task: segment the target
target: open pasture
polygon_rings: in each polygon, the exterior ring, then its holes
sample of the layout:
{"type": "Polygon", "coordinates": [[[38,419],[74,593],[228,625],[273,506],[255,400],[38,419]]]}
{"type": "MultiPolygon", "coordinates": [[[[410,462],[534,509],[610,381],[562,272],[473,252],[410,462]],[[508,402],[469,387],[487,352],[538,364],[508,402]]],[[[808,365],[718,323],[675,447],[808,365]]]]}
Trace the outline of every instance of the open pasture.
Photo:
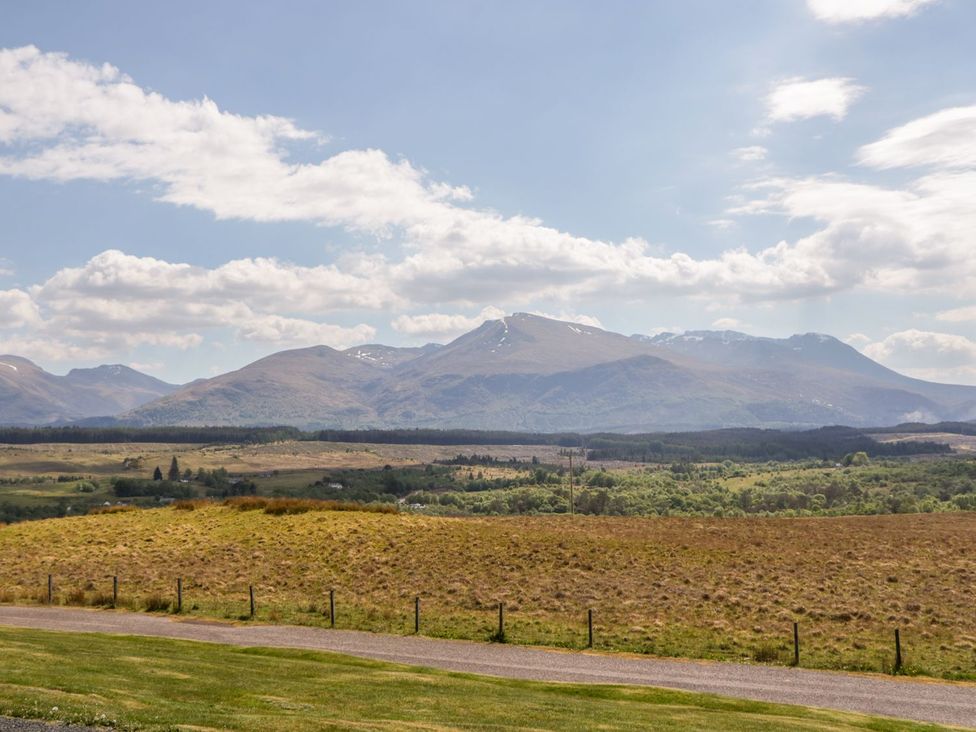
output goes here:
{"type": "Polygon", "coordinates": [[[690,657],[787,663],[792,659],[792,622],[799,621],[803,666],[883,671],[893,668],[893,631],[900,628],[907,672],[976,679],[976,513],[820,518],[632,518],[595,516],[450,518],[356,512],[316,512],[280,516],[228,506],[206,505],[189,511],[170,508],[14,524],[0,529],[0,602],[45,602],[47,574],[54,575],[56,603],[110,604],[113,574],[120,578],[120,604],[136,608],[172,608],[177,577],[183,577],[185,613],[236,619],[248,617],[248,585],[255,586],[258,620],[328,625],[328,593],[336,590],[338,626],[400,633],[413,631],[414,597],[422,597],[422,633],[486,640],[495,630],[498,601],[507,604],[506,640],[580,648],[586,642],[586,610],[593,608],[596,648],[690,657]]]}
{"type": "Polygon", "coordinates": [[[0,445],[0,478],[33,475],[81,474],[107,477],[128,472],[150,475],[156,464],[165,470],[174,455],[182,465],[211,470],[222,467],[235,474],[281,471],[376,468],[386,465],[417,465],[450,458],[461,452],[473,452],[526,461],[535,456],[546,462],[565,462],[559,455],[559,449],[551,446],[518,445],[506,446],[460,446],[379,444],[304,441],[287,441],[267,444],[241,445],[215,445],[152,443],[128,443],[0,445]]]}

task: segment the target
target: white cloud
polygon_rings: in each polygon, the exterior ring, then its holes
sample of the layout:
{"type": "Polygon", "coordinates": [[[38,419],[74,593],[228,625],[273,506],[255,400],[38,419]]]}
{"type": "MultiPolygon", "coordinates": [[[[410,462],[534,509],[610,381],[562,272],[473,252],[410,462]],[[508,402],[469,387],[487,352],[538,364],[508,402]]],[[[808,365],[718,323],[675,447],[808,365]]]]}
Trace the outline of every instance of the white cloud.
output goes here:
{"type": "Polygon", "coordinates": [[[846,344],[856,347],[862,346],[871,342],[872,338],[862,333],[852,333],[843,339],[846,344]]]}
{"type": "MultiPolygon", "coordinates": [[[[444,303],[470,308],[505,299],[510,306],[591,296],[639,297],[680,292],[759,299],[801,296],[833,287],[820,271],[795,261],[788,248],[778,246],[755,253],[732,249],[713,259],[697,260],[681,252],[662,257],[643,240],[631,239],[616,243],[573,236],[521,215],[511,217],[459,205],[471,199],[470,190],[433,181],[407,161],[393,162],[380,150],[343,151],[317,164],[290,163],[283,152],[291,142],[316,138],[282,117],[244,117],[220,110],[212,101],[175,102],[142,89],[113,67],[85,64],[29,47],[0,52],[0,106],[5,110],[0,139],[7,142],[8,154],[0,158],[0,173],[58,180],[90,178],[155,182],[162,200],[211,211],[218,216],[259,220],[302,220],[397,238],[402,257],[351,255],[329,267],[314,268],[321,287],[313,287],[282,266],[269,266],[266,260],[242,260],[201,276],[186,268],[189,284],[177,285],[179,265],[148,262],[125,272],[127,286],[135,281],[152,294],[159,269],[169,283],[160,291],[192,297],[196,289],[231,292],[238,279],[250,305],[262,313],[273,300],[281,315],[340,307],[376,308],[444,303]]],[[[48,292],[52,299],[64,279],[74,290],[91,287],[87,280],[74,287],[75,269],[53,277],[48,292]]],[[[103,311],[111,310],[112,289],[102,283],[103,311]]],[[[83,270],[111,268],[112,262],[97,258],[83,270]]],[[[109,271],[97,280],[120,281],[109,271]]]]}
{"type": "Polygon", "coordinates": [[[956,170],[976,167],[976,105],[946,109],[916,120],[890,131],[880,140],[861,148],[858,153],[859,162],[877,168],[884,169],[900,167],[929,166],[956,170]]]}
{"type": "Polygon", "coordinates": [[[931,360],[929,364],[947,366],[976,365],[976,342],[962,335],[933,332],[910,329],[892,334],[883,340],[866,346],[863,351],[871,357],[884,362],[899,365],[915,365],[919,355],[931,360]]]}
{"type": "Polygon", "coordinates": [[[575,323],[592,327],[603,329],[604,327],[599,319],[593,316],[564,311],[560,311],[554,314],[542,311],[532,311],[531,314],[550,319],[575,323]]]}
{"type": "Polygon", "coordinates": [[[793,77],[777,83],[766,97],[767,117],[772,122],[786,122],[822,116],[828,116],[838,121],[845,117],[851,104],[855,101],[866,91],[865,87],[859,86],[851,79],[838,77],[809,80],[799,77],[793,77]]]}
{"type": "Polygon", "coordinates": [[[723,317],[712,322],[712,327],[723,330],[735,330],[744,328],[745,326],[740,320],[732,317],[723,317]]]}
{"type": "Polygon", "coordinates": [[[864,346],[863,352],[870,357],[890,367],[916,377],[940,381],[962,381],[966,383],[976,383],[976,342],[962,335],[933,332],[910,329],[889,335],[884,340],[864,346]]]}
{"type": "MultiPolygon", "coordinates": [[[[281,312],[297,311],[311,317],[346,307],[382,307],[392,301],[380,282],[339,272],[333,267],[303,267],[270,259],[241,259],[210,269],[108,250],[79,267],[62,269],[28,292],[20,290],[0,291],[0,327],[29,330],[33,338],[18,340],[34,353],[49,353],[34,342],[38,333],[52,334],[62,346],[66,341],[101,354],[147,345],[183,349],[199,346],[204,340],[202,333],[221,328],[231,328],[240,339],[284,346],[325,344],[344,347],[370,339],[375,333],[374,327],[362,324],[347,328],[310,319],[282,316],[281,312]]],[[[71,348],[59,348],[47,359],[73,359],[71,348]]]]}
{"type": "Polygon", "coordinates": [[[802,179],[769,179],[751,188],[768,193],[735,207],[731,212],[741,214],[781,213],[791,217],[812,219],[824,223],[824,228],[788,247],[791,256],[823,273],[825,288],[842,289],[861,287],[896,293],[925,292],[966,298],[976,297],[976,261],[972,256],[972,236],[976,228],[976,208],[972,204],[976,183],[976,107],[944,110],[888,131],[879,141],[861,147],[856,156],[863,165],[881,169],[912,166],[927,166],[926,173],[896,189],[848,181],[836,175],[802,179]]]}
{"type": "Polygon", "coordinates": [[[938,320],[950,322],[957,322],[976,321],[976,306],[966,306],[964,307],[956,308],[940,312],[935,316],[938,320]]]}
{"type": "MultiPolygon", "coordinates": [[[[402,334],[430,337],[453,336],[503,312],[495,308],[470,316],[486,303],[561,311],[593,299],[638,302],[664,295],[685,294],[715,302],[796,299],[860,287],[899,292],[908,288],[974,295],[976,275],[970,254],[976,214],[971,204],[976,175],[969,162],[947,164],[943,143],[933,149],[930,134],[912,132],[912,122],[860,151],[861,162],[881,168],[890,160],[921,160],[937,169],[898,190],[829,178],[765,180],[734,213],[774,213],[820,221],[823,228],[811,236],[758,249],[730,249],[708,259],[677,252],[666,254],[640,238],[611,242],[576,236],[530,218],[474,208],[470,189],[432,181],[422,169],[377,150],[347,150],[316,163],[290,162],[288,146],[322,138],[279,116],[246,117],[221,110],[213,101],[173,101],[141,88],[117,70],[27,48],[0,53],[0,174],[59,180],[86,179],[149,182],[161,200],[212,212],[216,216],[262,221],[306,221],[389,239],[382,253],[352,252],[329,265],[303,266],[266,258],[238,259],[211,269],[108,251],[20,292],[2,327],[42,332],[83,348],[117,349],[147,342],[191,347],[216,329],[228,329],[240,339],[291,345],[321,342],[341,347],[373,338],[370,325],[337,326],[327,322],[336,311],[438,311],[398,317],[392,324],[402,334]]],[[[796,119],[820,113],[840,118],[861,90],[847,79],[793,80],[772,94],[771,113],[776,119],[796,119]]],[[[927,124],[959,141],[959,115],[934,116],[927,124]]]]}
{"type": "Polygon", "coordinates": [[[807,0],[808,7],[817,19],[831,23],[837,23],[860,22],[879,18],[902,17],[911,15],[923,7],[939,0],[807,0]]]}
{"type": "Polygon", "coordinates": [[[22,290],[14,289],[12,290],[0,290],[0,327],[17,328],[37,324],[42,320],[38,308],[28,293],[22,290]]]}
{"type": "Polygon", "coordinates": [[[506,316],[505,311],[489,305],[476,315],[468,316],[457,314],[431,313],[416,315],[401,315],[390,323],[397,332],[414,337],[442,339],[452,339],[479,326],[486,321],[500,319],[506,316]]]}
{"type": "Polygon", "coordinates": [[[287,318],[276,315],[265,315],[249,319],[245,324],[239,326],[239,337],[245,340],[258,341],[283,346],[299,347],[320,344],[334,344],[342,347],[361,344],[373,340],[377,330],[371,326],[362,324],[349,328],[294,318],[287,318]]]}
{"type": "Polygon", "coordinates": [[[721,218],[707,221],[708,225],[720,231],[725,231],[735,227],[737,222],[733,219],[721,218]]]}
{"type": "Polygon", "coordinates": [[[761,161],[766,158],[768,151],[764,146],[757,145],[743,147],[737,148],[731,151],[732,156],[739,160],[744,162],[761,161]]]}

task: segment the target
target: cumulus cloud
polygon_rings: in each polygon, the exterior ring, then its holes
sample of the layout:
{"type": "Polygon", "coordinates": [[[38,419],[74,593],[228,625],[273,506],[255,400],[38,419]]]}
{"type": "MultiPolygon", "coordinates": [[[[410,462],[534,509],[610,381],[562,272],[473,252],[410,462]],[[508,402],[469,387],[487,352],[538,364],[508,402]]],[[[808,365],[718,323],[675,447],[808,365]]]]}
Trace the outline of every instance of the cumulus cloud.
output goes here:
{"type": "MultiPolygon", "coordinates": [[[[301,220],[398,239],[402,258],[354,255],[316,275],[329,283],[323,288],[270,286],[275,297],[327,298],[331,304],[378,308],[400,299],[399,306],[444,303],[471,308],[505,297],[511,306],[589,296],[637,296],[680,292],[760,298],[794,297],[831,287],[817,267],[809,268],[781,245],[752,254],[742,248],[699,261],[681,252],[661,257],[646,241],[634,238],[617,243],[583,238],[549,227],[535,219],[470,208],[471,190],[434,181],[408,161],[393,161],[381,150],[346,150],[318,163],[291,163],[287,157],[288,144],[317,138],[282,116],[245,117],[222,110],[212,101],[173,101],[144,89],[112,66],[96,66],[30,47],[0,51],[0,139],[8,150],[0,159],[0,174],[59,180],[85,179],[150,181],[162,200],[210,211],[219,216],[264,221],[301,220]]],[[[258,300],[265,279],[248,272],[266,266],[262,260],[248,260],[211,274],[212,278],[240,276],[258,300]]],[[[151,289],[155,274],[147,270],[140,281],[151,289]]],[[[275,278],[291,276],[276,267],[275,278]]]]}
{"type": "Polygon", "coordinates": [[[862,349],[866,355],[890,367],[916,377],[944,381],[958,380],[967,383],[976,383],[976,342],[962,335],[910,329],[891,334],[881,341],[867,345],[862,349]]]}
{"type": "Polygon", "coordinates": [[[864,94],[867,89],[854,83],[853,79],[837,77],[809,80],[799,77],[793,77],[777,83],[766,97],[767,117],[770,122],[788,122],[822,116],[828,116],[838,121],[845,117],[851,104],[864,94]]]}
{"type": "Polygon", "coordinates": [[[560,311],[557,313],[552,313],[541,311],[533,311],[529,314],[560,321],[569,322],[602,329],[604,327],[599,319],[593,316],[564,311],[560,311]]]}
{"type": "Polygon", "coordinates": [[[344,347],[370,339],[375,333],[374,327],[362,324],[346,328],[310,319],[282,316],[280,312],[297,311],[310,316],[349,307],[381,307],[390,301],[380,284],[339,272],[333,267],[302,267],[265,258],[235,260],[213,269],[131,255],[109,249],[81,266],[63,269],[29,290],[0,291],[0,328],[29,330],[33,337],[11,336],[5,341],[46,359],[72,359],[78,351],[63,346],[71,342],[96,354],[107,354],[147,344],[185,350],[202,344],[205,332],[228,327],[241,339],[284,346],[324,344],[344,347]],[[59,344],[57,350],[39,346],[36,333],[52,334],[59,344]]]}
{"type": "Polygon", "coordinates": [[[862,333],[853,333],[844,338],[844,342],[854,347],[858,347],[872,342],[872,338],[862,333]]]}
{"type": "Polygon", "coordinates": [[[41,317],[38,308],[28,293],[22,290],[14,289],[12,290],[0,290],[0,327],[17,328],[31,325],[35,325],[41,321],[41,317]]]}
{"type": "MultiPolygon", "coordinates": [[[[765,192],[732,209],[735,214],[781,214],[820,221],[825,227],[790,246],[791,255],[802,260],[820,262],[826,281],[841,290],[860,286],[887,292],[923,291],[958,297],[976,297],[976,262],[972,256],[972,232],[976,230],[976,208],[971,204],[976,186],[976,107],[947,109],[888,131],[881,139],[857,150],[857,159],[863,166],[884,169],[896,167],[925,167],[921,175],[897,188],[854,182],[832,175],[798,179],[772,178],[753,185],[753,192],[765,192]]],[[[958,319],[960,311],[952,311],[942,319],[958,319]]]]}
{"type": "Polygon", "coordinates": [[[745,162],[761,161],[766,158],[768,151],[764,146],[758,145],[735,148],[731,153],[737,160],[745,162]]]}
{"type": "MultiPolygon", "coordinates": [[[[190,348],[215,328],[229,329],[241,340],[293,345],[321,342],[342,347],[373,338],[370,325],[332,325],[335,312],[432,311],[395,318],[393,328],[412,337],[450,337],[502,312],[483,304],[571,311],[578,303],[600,298],[637,302],[662,295],[685,294],[714,300],[745,301],[796,299],[860,287],[894,291],[910,288],[965,294],[976,286],[970,249],[976,214],[971,203],[976,177],[967,151],[952,153],[953,141],[964,141],[968,116],[960,111],[907,124],[859,151],[858,160],[869,167],[924,164],[932,169],[906,187],[890,189],[830,177],[768,180],[749,190],[751,199],[736,208],[735,214],[779,214],[821,221],[821,230],[805,238],[756,249],[736,248],[702,259],[680,252],[666,254],[639,237],[615,242],[576,236],[525,216],[509,216],[475,207],[470,189],[433,180],[423,169],[378,150],[346,150],[318,162],[294,162],[288,151],[323,138],[279,116],[241,116],[221,109],[212,100],[174,101],[142,88],[119,70],[29,48],[0,51],[0,174],[55,180],[87,179],[147,182],[162,201],[209,211],[218,217],[265,221],[305,221],[389,240],[381,255],[365,245],[328,265],[304,266],[267,258],[239,259],[211,269],[108,250],[78,267],[65,268],[35,286],[9,292],[0,327],[52,334],[79,347],[108,349],[118,344],[161,343],[190,348]]],[[[839,119],[862,90],[848,79],[790,80],[770,94],[770,118],[781,121],[825,114],[839,119]]]]}
{"type": "Polygon", "coordinates": [[[489,305],[476,315],[470,316],[458,314],[431,313],[415,315],[400,315],[390,323],[397,332],[414,337],[441,339],[451,339],[477,327],[486,321],[499,319],[505,317],[505,311],[489,305]]]}
{"type": "Polygon", "coordinates": [[[902,17],[912,15],[923,7],[939,0],[807,0],[807,6],[817,19],[833,24],[859,22],[882,18],[902,17]]]}
{"type": "Polygon", "coordinates": [[[723,317],[712,322],[712,327],[723,330],[736,330],[746,327],[743,322],[738,319],[731,317],[723,317]]]}

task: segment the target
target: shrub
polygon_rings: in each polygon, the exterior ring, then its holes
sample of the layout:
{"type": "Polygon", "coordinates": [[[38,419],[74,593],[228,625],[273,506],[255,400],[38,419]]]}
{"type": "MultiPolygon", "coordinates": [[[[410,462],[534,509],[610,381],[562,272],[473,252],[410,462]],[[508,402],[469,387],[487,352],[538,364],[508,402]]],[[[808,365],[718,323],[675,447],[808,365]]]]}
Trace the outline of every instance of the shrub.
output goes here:
{"type": "Polygon", "coordinates": [[[753,653],[753,659],[759,663],[777,663],[780,659],[780,651],[776,646],[769,644],[764,644],[757,648],[753,653]]]}
{"type": "Polygon", "coordinates": [[[253,510],[258,510],[266,508],[270,499],[260,497],[250,496],[244,497],[227,498],[223,503],[224,506],[232,507],[242,511],[253,510]]]}
{"type": "Polygon", "coordinates": [[[86,604],[86,592],[82,589],[73,589],[66,595],[66,604],[73,605],[82,605],[86,604]]]}
{"type": "Polygon", "coordinates": [[[150,595],[144,599],[144,607],[147,612],[169,612],[171,608],[171,601],[159,595],[150,595]]]}
{"type": "Polygon", "coordinates": [[[95,607],[113,607],[114,605],[113,595],[110,593],[100,592],[92,595],[88,600],[88,604],[95,607]]]}
{"type": "Polygon", "coordinates": [[[396,506],[389,504],[367,504],[350,501],[290,498],[275,498],[251,497],[242,497],[230,498],[224,501],[223,505],[236,508],[243,511],[248,510],[259,510],[263,509],[266,514],[275,516],[300,514],[312,511],[355,511],[391,514],[398,513],[396,506]]]}
{"type": "Polygon", "coordinates": [[[89,514],[113,514],[129,512],[138,510],[137,506],[129,505],[114,505],[110,506],[104,506],[94,507],[89,510],[89,514]]]}
{"type": "Polygon", "coordinates": [[[211,502],[203,499],[188,499],[186,500],[180,500],[173,503],[171,507],[175,510],[190,511],[213,504],[211,502]]]}

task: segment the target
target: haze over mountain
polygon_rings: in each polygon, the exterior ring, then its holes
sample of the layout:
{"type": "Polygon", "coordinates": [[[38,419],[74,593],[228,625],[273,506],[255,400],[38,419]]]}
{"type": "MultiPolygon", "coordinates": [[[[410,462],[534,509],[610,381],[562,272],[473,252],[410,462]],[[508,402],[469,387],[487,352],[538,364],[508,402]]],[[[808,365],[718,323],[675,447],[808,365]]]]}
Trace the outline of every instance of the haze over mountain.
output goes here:
{"type": "Polygon", "coordinates": [[[18,424],[31,425],[117,414],[134,408],[175,391],[178,387],[122,365],[106,365],[89,369],[74,369],[64,376],[50,374],[29,360],[16,356],[0,355],[0,424],[18,424]]]}
{"type": "Polygon", "coordinates": [[[278,352],[232,372],[177,388],[122,366],[73,371],[64,377],[52,376],[24,359],[0,356],[0,423],[38,424],[103,415],[134,425],[292,425],[304,428],[451,427],[545,431],[628,431],[697,429],[734,426],[805,427],[833,424],[876,426],[911,421],[962,420],[976,418],[976,387],[936,384],[907,377],[885,368],[830,335],[805,334],[783,339],[755,337],[732,331],[701,331],[627,336],[584,325],[519,313],[507,318],[491,320],[446,345],[407,349],[373,344],[340,351],[324,346],[278,352]]]}

